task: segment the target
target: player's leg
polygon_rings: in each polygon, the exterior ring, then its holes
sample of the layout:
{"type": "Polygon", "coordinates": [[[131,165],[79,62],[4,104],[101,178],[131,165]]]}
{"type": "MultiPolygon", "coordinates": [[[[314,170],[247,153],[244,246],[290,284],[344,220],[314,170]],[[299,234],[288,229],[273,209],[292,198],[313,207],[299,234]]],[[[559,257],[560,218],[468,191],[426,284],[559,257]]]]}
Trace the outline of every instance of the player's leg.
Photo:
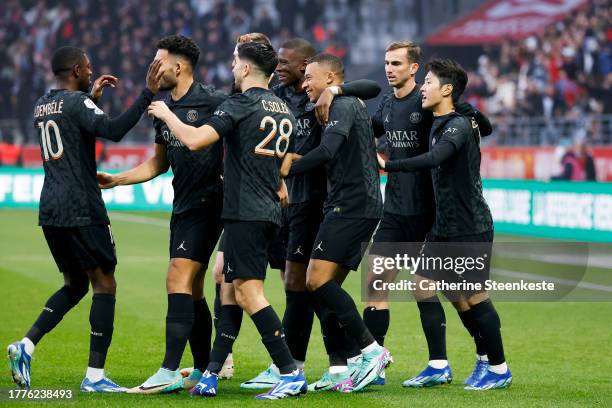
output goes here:
{"type": "Polygon", "coordinates": [[[15,342],[8,346],[7,350],[12,377],[14,382],[21,387],[30,388],[30,370],[31,358],[34,352],[35,347],[44,336],[56,327],[63,318],[66,313],[79,303],[82,298],[87,294],[89,283],[87,276],[83,271],[74,271],[72,272],[63,272],[64,280],[64,285],[48,299],[41,313],[21,341],[15,342]]]}
{"type": "MultiPolygon", "coordinates": [[[[502,338],[500,317],[486,291],[463,293],[467,301],[471,320],[474,327],[474,331],[480,338],[483,343],[483,349],[487,351],[488,365],[485,374],[478,378],[471,384],[467,384],[466,389],[477,390],[484,390],[509,387],[512,382],[512,375],[506,363],[502,338]]],[[[481,257],[485,258],[485,267],[482,271],[475,270],[461,275],[470,282],[479,282],[482,288],[489,277],[493,240],[493,231],[480,234],[466,238],[465,249],[467,256],[474,258],[481,257]]]]}

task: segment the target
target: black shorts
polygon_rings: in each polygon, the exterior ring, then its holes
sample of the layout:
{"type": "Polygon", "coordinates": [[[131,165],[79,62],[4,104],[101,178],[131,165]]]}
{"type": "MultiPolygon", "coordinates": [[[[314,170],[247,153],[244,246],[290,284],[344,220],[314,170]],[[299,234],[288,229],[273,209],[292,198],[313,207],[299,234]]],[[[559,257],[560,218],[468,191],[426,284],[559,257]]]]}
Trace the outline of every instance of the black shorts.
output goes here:
{"type": "Polygon", "coordinates": [[[317,235],[320,225],[323,220],[323,201],[317,200],[301,203],[293,204],[288,207],[288,222],[289,226],[288,230],[289,234],[287,246],[287,253],[286,257],[288,261],[295,262],[307,265],[309,261],[315,239],[317,235]]]}
{"type": "MultiPolygon", "coordinates": [[[[436,259],[440,258],[447,263],[449,258],[453,259],[452,263],[447,264],[453,267],[441,267],[433,261],[418,270],[416,274],[435,281],[477,283],[483,286],[489,276],[494,234],[492,230],[483,233],[456,237],[441,237],[429,232],[423,247],[422,258],[436,259]]],[[[485,291],[483,290],[466,291],[468,295],[485,291]]]]}
{"type": "Polygon", "coordinates": [[[170,225],[170,237],[169,250],[170,258],[184,258],[193,260],[198,262],[205,266],[208,266],[209,260],[221,233],[223,227],[221,219],[222,201],[218,200],[218,202],[213,203],[208,207],[193,209],[177,214],[172,214],[170,225]]]}
{"type": "MultiPolygon", "coordinates": [[[[287,244],[289,229],[285,216],[285,213],[283,209],[283,224],[277,232],[273,241],[269,244],[267,258],[270,268],[285,271],[285,266],[287,250],[287,244]]],[[[225,252],[226,241],[225,236],[225,232],[223,232],[220,237],[218,251],[225,252]]]]}
{"type": "Polygon", "coordinates": [[[99,266],[104,272],[113,271],[117,263],[115,244],[110,225],[95,225],[79,227],[68,227],[42,226],[43,232],[51,252],[60,272],[65,273],[76,273],[95,269],[99,266]]]}
{"type": "Polygon", "coordinates": [[[274,242],[279,228],[276,224],[264,221],[247,221],[225,220],[224,225],[224,267],[223,271],[226,282],[231,282],[235,279],[255,279],[264,280],[266,275],[268,255],[271,246],[274,242]]]}
{"type": "Polygon", "coordinates": [[[380,219],[365,219],[343,218],[331,216],[326,216],[320,225],[311,255],[311,259],[317,259],[330,261],[338,264],[350,270],[356,270],[359,265],[372,236],[380,219]]]}
{"type": "Polygon", "coordinates": [[[394,214],[385,212],[375,233],[373,239],[373,243],[369,253],[382,256],[394,257],[398,252],[403,253],[407,253],[413,256],[417,256],[428,233],[432,228],[435,218],[435,214],[405,215],[394,214]]]}

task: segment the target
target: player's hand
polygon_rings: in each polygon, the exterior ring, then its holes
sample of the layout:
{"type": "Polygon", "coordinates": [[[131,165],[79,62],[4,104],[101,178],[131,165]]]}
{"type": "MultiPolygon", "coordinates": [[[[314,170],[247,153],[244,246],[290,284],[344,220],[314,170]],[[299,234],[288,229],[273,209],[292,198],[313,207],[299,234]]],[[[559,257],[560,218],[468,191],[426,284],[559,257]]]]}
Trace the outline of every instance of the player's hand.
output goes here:
{"type": "Polygon", "coordinates": [[[289,201],[288,190],[286,184],[283,179],[282,181],[281,179],[277,193],[279,197],[281,208],[285,208],[289,205],[289,201]]]}
{"type": "Polygon", "coordinates": [[[163,75],[163,71],[161,69],[162,61],[158,59],[152,62],[149,66],[146,79],[146,87],[154,94],[158,92],[160,88],[160,82],[163,75]]]}
{"type": "Polygon", "coordinates": [[[377,159],[379,167],[384,170],[386,166],[386,163],[384,158],[378,153],[377,154],[377,159]]]}
{"type": "Polygon", "coordinates": [[[109,87],[115,87],[118,80],[118,78],[114,76],[105,74],[100,76],[94,81],[90,95],[93,101],[97,103],[101,97],[103,93],[104,88],[109,87]]]}
{"type": "Polygon", "coordinates": [[[103,172],[98,171],[96,176],[97,178],[99,188],[104,189],[108,189],[117,186],[117,181],[113,175],[109,173],[103,172]]]}
{"type": "Polygon", "coordinates": [[[165,121],[168,115],[172,113],[164,101],[154,101],[148,106],[147,111],[148,115],[153,116],[161,120],[165,121]]]}
{"type": "Polygon", "coordinates": [[[335,96],[332,92],[328,86],[322,93],[319,97],[315,105],[315,114],[318,121],[323,125],[327,124],[329,117],[329,110],[335,96]]]}

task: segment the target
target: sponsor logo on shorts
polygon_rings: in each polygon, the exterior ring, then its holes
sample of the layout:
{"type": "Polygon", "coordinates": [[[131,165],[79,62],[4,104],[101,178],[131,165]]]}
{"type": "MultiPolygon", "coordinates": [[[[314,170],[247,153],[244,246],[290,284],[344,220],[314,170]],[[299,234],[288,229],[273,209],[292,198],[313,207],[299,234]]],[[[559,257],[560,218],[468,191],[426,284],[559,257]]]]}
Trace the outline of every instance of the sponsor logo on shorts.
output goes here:
{"type": "Polygon", "coordinates": [[[324,248],[323,250],[322,245],[323,242],[322,241],[320,242],[319,243],[315,249],[315,251],[320,250],[318,251],[324,252],[324,248]]]}
{"type": "Polygon", "coordinates": [[[185,241],[182,241],[182,242],[177,248],[178,251],[179,249],[184,251],[188,251],[187,250],[184,245],[185,243],[185,241]]]}

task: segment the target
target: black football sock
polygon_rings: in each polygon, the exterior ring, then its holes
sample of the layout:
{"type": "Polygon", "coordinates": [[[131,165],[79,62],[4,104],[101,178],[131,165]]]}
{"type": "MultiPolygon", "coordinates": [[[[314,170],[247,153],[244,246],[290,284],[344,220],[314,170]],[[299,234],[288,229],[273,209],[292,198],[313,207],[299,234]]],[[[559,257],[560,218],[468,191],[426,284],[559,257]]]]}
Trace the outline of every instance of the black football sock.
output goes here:
{"type": "Polygon", "coordinates": [[[193,302],[194,314],[194,320],[189,340],[190,347],[192,352],[194,363],[194,368],[204,372],[210,360],[210,350],[212,331],[212,320],[209,308],[205,299],[201,299],[193,302]]]}
{"type": "Polygon", "coordinates": [[[343,328],[344,334],[344,346],[345,354],[347,358],[354,358],[362,355],[362,353],[358,343],[352,336],[350,336],[348,332],[343,328]]]}
{"type": "Polygon", "coordinates": [[[329,358],[330,366],[347,366],[347,358],[344,346],[344,340],[345,336],[344,331],[340,326],[336,314],[325,305],[321,305],[320,310],[321,314],[320,321],[324,345],[329,358]]]}
{"type": "Polygon", "coordinates": [[[363,319],[365,324],[368,328],[379,345],[384,345],[384,340],[388,330],[390,321],[390,313],[389,309],[378,309],[374,307],[365,307],[363,314],[363,319]]]}
{"type": "Polygon", "coordinates": [[[106,358],[112,339],[114,319],[115,303],[115,295],[104,293],[97,293],[93,295],[89,318],[91,327],[90,340],[90,350],[88,366],[92,368],[104,368],[106,358]]]}
{"type": "Polygon", "coordinates": [[[486,355],[486,346],[483,338],[478,331],[478,327],[474,318],[472,309],[461,312],[457,312],[464,326],[473,338],[475,343],[476,349],[476,353],[481,356],[486,355]]]}
{"type": "Polygon", "coordinates": [[[210,354],[210,361],[207,368],[210,372],[217,374],[219,373],[228,355],[231,351],[234,343],[241,327],[243,312],[242,308],[237,305],[222,305],[220,308],[215,338],[212,350],[210,354]]]}
{"type": "Polygon", "coordinates": [[[314,318],[314,312],[311,304],[309,291],[292,291],[286,290],[286,307],[283,318],[282,324],[285,331],[285,340],[294,359],[301,362],[305,361],[314,318]]]}
{"type": "Polygon", "coordinates": [[[429,360],[447,360],[446,347],[446,322],[444,310],[437,296],[434,296],[426,300],[417,302],[420,313],[421,324],[427,341],[429,352],[429,360]]]}
{"type": "Polygon", "coordinates": [[[66,313],[79,303],[82,298],[86,295],[88,288],[87,286],[78,289],[67,286],[63,286],[48,299],[42,311],[37,319],[26,335],[34,344],[37,344],[43,336],[52,330],[63,318],[66,313]]]}
{"type": "Polygon", "coordinates": [[[357,310],[354,302],[350,295],[339,286],[336,281],[331,280],[320,287],[314,292],[321,303],[326,305],[336,313],[338,320],[350,336],[354,338],[362,349],[371,344],[375,341],[373,337],[365,325],[357,310]]]}
{"type": "Polygon", "coordinates": [[[194,312],[193,299],[191,294],[178,293],[168,294],[168,304],[166,320],[166,347],[165,356],[162,365],[163,368],[174,371],[178,369],[186,344],[191,332],[194,321],[194,312]]]}
{"type": "Polygon", "coordinates": [[[214,310],[214,316],[213,323],[214,321],[215,330],[217,329],[217,325],[219,320],[221,307],[221,296],[220,292],[221,288],[221,284],[217,283],[216,282],[215,288],[215,292],[214,307],[213,312],[214,310]]]}
{"type": "Polygon", "coordinates": [[[251,318],[262,338],[262,342],[266,348],[274,363],[278,368],[281,375],[290,374],[297,368],[285,341],[282,324],[272,306],[268,306],[251,315],[251,318]]]}
{"type": "Polygon", "coordinates": [[[490,299],[488,299],[480,303],[471,307],[471,311],[479,333],[483,338],[490,366],[491,365],[497,365],[505,362],[504,350],[501,333],[501,324],[499,316],[490,299]]]}

